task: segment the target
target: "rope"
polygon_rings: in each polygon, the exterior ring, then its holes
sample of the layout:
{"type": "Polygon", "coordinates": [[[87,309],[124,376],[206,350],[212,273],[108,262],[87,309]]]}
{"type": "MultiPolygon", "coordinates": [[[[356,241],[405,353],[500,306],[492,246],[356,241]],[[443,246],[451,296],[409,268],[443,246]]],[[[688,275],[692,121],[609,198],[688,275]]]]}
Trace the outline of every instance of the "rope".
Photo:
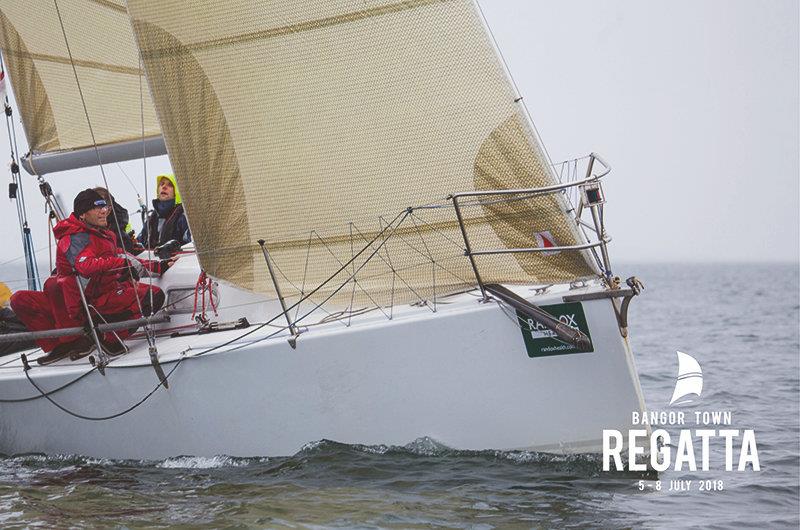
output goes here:
{"type": "Polygon", "coordinates": [[[32,401],[55,394],[68,387],[76,383],[96,370],[96,367],[95,367],[76,378],[53,390],[44,393],[36,386],[40,393],[41,394],[25,398],[7,399],[0,399],[0,403],[16,403],[32,401]]]}
{"type": "Polygon", "coordinates": [[[54,267],[53,258],[53,238],[54,222],[53,224],[54,216],[52,210],[47,214],[48,220],[48,224],[50,229],[48,232],[48,247],[49,271],[53,271],[54,267]]]}
{"type": "MultiPolygon", "coordinates": [[[[137,402],[126,409],[117,413],[105,416],[89,416],[74,412],[61,405],[51,398],[49,394],[44,392],[30,376],[29,372],[26,369],[25,374],[29,382],[40,392],[41,396],[48,400],[52,404],[64,412],[76,418],[91,421],[104,421],[114,419],[122,416],[136,409],[145,402],[163,385],[161,381],[147,394],[137,402]]],[[[165,376],[165,382],[171,376],[186,357],[181,357],[169,372],[165,376]]]]}
{"type": "MultiPolygon", "coordinates": [[[[397,230],[409,216],[413,216],[413,208],[400,213],[390,222],[386,223],[369,242],[359,230],[359,236],[368,243],[356,253],[351,253],[351,259],[344,263],[337,259],[341,267],[311,291],[304,293],[301,287],[301,298],[285,310],[286,314],[295,309],[299,315],[300,306],[333,280],[342,272],[352,267],[352,273],[320,303],[315,303],[312,309],[294,320],[294,324],[300,322],[319,309],[354,279],[359,272],[378,254],[381,258],[380,252],[390,238],[397,235],[397,230]],[[372,251],[362,264],[355,268],[355,261],[370,248],[372,251]],[[390,234],[384,235],[390,230],[390,234]]],[[[12,402],[27,401],[44,397],[59,409],[77,418],[92,421],[101,421],[116,418],[124,415],[141,405],[159,389],[160,382],[154,389],[133,405],[122,411],[108,416],[88,416],[74,412],[55,402],[50,396],[76,382],[93,371],[93,369],[78,378],[48,393],[42,391],[26,371],[26,377],[39,392],[39,396],[14,400],[0,400],[0,402],[12,402]]],[[[205,290],[209,290],[212,306],[216,312],[216,306],[211,289],[211,279],[202,271],[193,292],[170,304],[166,308],[190,297],[195,296],[193,316],[196,312],[198,295],[201,291],[203,295],[202,309],[205,313],[205,290]]],[[[204,355],[231,345],[263,329],[284,316],[283,311],[269,320],[229,340],[195,354],[192,358],[204,355]]],[[[269,339],[285,331],[289,327],[283,326],[276,331],[258,339],[224,350],[228,352],[269,339]]],[[[519,317],[509,315],[507,308],[500,304],[501,308],[506,316],[515,322],[518,327],[525,329],[520,323],[519,317]]],[[[166,376],[168,379],[186,357],[182,356],[166,376]]],[[[405,242],[428,259],[433,259],[430,255],[405,242]]],[[[393,274],[397,276],[397,271],[389,261],[389,266],[393,274]]],[[[354,312],[350,311],[348,316],[352,317],[354,312]]],[[[418,218],[421,222],[425,223],[424,219],[418,218]]],[[[327,316],[322,322],[329,320],[327,316]]],[[[414,225],[419,229],[415,220],[414,225]]]]}
{"type": "Polygon", "coordinates": [[[210,304],[215,316],[218,316],[217,306],[214,300],[213,289],[213,283],[212,278],[208,276],[204,270],[202,269],[195,285],[194,294],[194,303],[192,315],[192,320],[195,320],[197,314],[198,294],[200,294],[201,300],[201,313],[197,317],[199,321],[205,323],[209,321],[206,315],[206,293],[208,293],[210,304]]]}

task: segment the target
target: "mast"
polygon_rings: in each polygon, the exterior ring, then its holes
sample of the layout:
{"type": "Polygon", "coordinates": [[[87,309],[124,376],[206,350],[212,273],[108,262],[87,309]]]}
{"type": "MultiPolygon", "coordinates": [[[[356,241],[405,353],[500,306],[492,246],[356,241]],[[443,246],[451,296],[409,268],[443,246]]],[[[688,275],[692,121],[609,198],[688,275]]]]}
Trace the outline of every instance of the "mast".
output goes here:
{"type": "Polygon", "coordinates": [[[21,234],[26,270],[27,286],[29,290],[38,290],[41,284],[38,272],[38,268],[35,258],[35,253],[31,231],[28,224],[23,185],[20,177],[18,159],[18,151],[13,121],[13,111],[7,95],[5,81],[5,63],[0,53],[0,92],[3,96],[4,107],[11,159],[10,163],[11,181],[9,188],[9,199],[15,200],[19,225],[21,234]]]}

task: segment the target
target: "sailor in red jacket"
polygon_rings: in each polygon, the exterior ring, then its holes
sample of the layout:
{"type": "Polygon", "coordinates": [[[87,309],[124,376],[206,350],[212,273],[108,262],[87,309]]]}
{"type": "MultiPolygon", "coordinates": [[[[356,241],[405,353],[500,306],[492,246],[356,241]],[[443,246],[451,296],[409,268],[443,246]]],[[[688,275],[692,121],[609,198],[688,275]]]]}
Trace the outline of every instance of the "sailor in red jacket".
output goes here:
{"type": "MultiPolygon", "coordinates": [[[[117,243],[117,236],[107,229],[110,209],[104,198],[91,188],[78,193],[73,204],[73,214],[58,223],[53,229],[57,241],[56,276],[52,276],[45,282],[43,291],[17,291],[11,298],[12,309],[31,332],[69,327],[80,327],[87,321],[76,278],[80,279],[88,303],[103,317],[99,320],[116,321],[139,318],[143,313],[149,315],[161,308],[165,298],[163,292],[156,287],[136,282],[129,272],[134,271],[133,276],[145,275],[145,271],[162,272],[173,262],[141,261],[126,253],[117,243]]],[[[49,364],[66,357],[77,359],[90,354],[95,344],[86,336],[69,336],[56,339],[41,339],[36,342],[47,355],[37,358],[38,364],[49,364]]],[[[125,347],[116,339],[129,337],[131,330],[107,334],[102,337],[101,344],[108,354],[115,355],[125,352],[125,347]]]]}
{"type": "MultiPolygon", "coordinates": [[[[79,193],[74,200],[72,215],[58,223],[54,228],[54,234],[58,242],[57,248],[56,269],[59,286],[62,290],[66,312],[71,319],[85,319],[85,313],[78,289],[76,278],[81,282],[88,303],[107,321],[117,321],[139,318],[142,314],[149,315],[160,309],[164,302],[164,293],[157,287],[135,281],[141,275],[164,272],[172,262],[139,260],[125,252],[117,243],[117,236],[107,229],[110,206],[95,190],[87,189],[79,193]]],[[[111,355],[122,353],[125,349],[112,333],[106,333],[102,340],[104,349],[111,355]]],[[[116,333],[121,338],[126,338],[132,331],[116,333]]]]}

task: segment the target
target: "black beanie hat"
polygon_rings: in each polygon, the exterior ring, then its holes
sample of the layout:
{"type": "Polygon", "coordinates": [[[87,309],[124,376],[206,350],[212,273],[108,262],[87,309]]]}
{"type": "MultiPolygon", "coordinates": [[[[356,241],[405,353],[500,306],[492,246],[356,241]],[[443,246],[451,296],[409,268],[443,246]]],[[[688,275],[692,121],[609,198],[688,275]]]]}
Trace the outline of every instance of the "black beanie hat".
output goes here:
{"type": "Polygon", "coordinates": [[[76,196],[73,202],[73,212],[76,217],[79,217],[83,214],[94,208],[107,205],[105,199],[97,192],[92,189],[85,189],[76,196]]]}

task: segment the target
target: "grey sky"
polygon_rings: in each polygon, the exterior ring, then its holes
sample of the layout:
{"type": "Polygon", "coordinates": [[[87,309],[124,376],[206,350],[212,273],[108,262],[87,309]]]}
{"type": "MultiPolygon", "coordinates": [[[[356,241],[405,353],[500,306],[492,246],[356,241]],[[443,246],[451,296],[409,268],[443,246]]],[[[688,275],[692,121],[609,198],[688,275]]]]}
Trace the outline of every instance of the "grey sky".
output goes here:
{"type": "MultiPolygon", "coordinates": [[[[681,0],[659,1],[625,0],[484,0],[480,3],[554,162],[597,151],[614,169],[606,182],[606,223],[613,238],[612,259],[629,261],[797,261],[799,240],[800,112],[798,4],[797,0],[681,0]]],[[[47,232],[42,200],[33,178],[23,173],[29,218],[40,262],[47,263],[47,232]]],[[[22,254],[14,202],[6,198],[4,184],[0,217],[0,265],[22,254]]],[[[47,176],[69,207],[77,190],[103,183],[98,168],[47,176]]],[[[116,164],[105,167],[112,193],[130,210],[136,209],[136,194],[116,164]]],[[[122,165],[141,195],[145,195],[141,161],[122,165]]],[[[170,169],[166,156],[146,161],[150,177],[170,169]]],[[[7,140],[0,141],[0,160],[9,161],[7,140]]],[[[17,126],[21,152],[27,151],[22,128],[17,126]]],[[[10,174],[3,168],[3,182],[10,182],[10,174]]]]}

